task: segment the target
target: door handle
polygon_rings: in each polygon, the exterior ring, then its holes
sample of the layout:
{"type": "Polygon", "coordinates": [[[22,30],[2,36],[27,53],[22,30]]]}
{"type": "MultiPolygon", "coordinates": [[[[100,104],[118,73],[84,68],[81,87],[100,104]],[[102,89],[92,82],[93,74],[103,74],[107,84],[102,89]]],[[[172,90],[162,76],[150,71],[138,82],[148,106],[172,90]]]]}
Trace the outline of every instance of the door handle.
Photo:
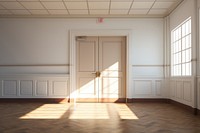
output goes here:
{"type": "Polygon", "coordinates": [[[101,73],[102,72],[97,71],[99,72],[96,72],[96,77],[100,77],[101,73]]]}
{"type": "Polygon", "coordinates": [[[100,77],[101,73],[102,72],[96,71],[98,72],[92,72],[93,75],[94,73],[96,77],[100,77]]]}

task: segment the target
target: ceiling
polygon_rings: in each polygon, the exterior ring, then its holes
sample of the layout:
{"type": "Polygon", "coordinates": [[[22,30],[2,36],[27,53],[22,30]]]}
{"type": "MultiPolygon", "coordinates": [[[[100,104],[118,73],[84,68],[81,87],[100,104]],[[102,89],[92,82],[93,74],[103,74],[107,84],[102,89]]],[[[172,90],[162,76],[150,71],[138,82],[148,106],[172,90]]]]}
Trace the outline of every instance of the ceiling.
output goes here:
{"type": "Polygon", "coordinates": [[[183,0],[0,0],[0,17],[164,17],[167,15],[177,7],[183,0]]]}

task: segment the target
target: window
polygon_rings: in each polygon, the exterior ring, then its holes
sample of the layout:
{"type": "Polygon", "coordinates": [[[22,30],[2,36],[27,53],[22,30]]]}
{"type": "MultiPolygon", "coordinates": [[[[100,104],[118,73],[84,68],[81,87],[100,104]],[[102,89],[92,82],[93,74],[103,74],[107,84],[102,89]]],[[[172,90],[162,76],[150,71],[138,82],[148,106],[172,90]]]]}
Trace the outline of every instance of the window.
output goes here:
{"type": "Polygon", "coordinates": [[[172,29],[171,36],[172,40],[171,47],[171,75],[174,76],[191,76],[191,51],[191,17],[190,17],[177,27],[173,30],[172,29]]]}

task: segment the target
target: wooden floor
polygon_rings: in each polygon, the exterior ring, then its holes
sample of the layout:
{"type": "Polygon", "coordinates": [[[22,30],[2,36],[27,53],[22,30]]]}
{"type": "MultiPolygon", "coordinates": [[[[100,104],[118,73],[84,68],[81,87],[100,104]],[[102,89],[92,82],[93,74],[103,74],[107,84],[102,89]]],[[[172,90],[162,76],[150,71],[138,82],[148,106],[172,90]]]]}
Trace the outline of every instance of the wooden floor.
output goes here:
{"type": "Polygon", "coordinates": [[[140,103],[126,104],[104,103],[79,103],[75,105],[71,104],[51,104],[29,103],[0,103],[0,133],[200,133],[200,116],[194,116],[192,113],[175,106],[171,104],[163,103],[140,103]]]}

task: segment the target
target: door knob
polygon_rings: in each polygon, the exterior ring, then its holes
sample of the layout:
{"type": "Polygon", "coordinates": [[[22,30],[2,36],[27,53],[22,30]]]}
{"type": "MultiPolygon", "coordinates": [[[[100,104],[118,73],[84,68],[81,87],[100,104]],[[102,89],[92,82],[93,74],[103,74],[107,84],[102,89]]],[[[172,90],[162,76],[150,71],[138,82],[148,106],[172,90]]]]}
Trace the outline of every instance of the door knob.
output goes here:
{"type": "Polygon", "coordinates": [[[96,77],[100,77],[101,73],[98,71],[96,72],[91,73],[94,74],[95,74],[96,77]]]}
{"type": "Polygon", "coordinates": [[[102,72],[97,71],[99,72],[96,72],[96,77],[100,77],[101,73],[102,72]]]}

